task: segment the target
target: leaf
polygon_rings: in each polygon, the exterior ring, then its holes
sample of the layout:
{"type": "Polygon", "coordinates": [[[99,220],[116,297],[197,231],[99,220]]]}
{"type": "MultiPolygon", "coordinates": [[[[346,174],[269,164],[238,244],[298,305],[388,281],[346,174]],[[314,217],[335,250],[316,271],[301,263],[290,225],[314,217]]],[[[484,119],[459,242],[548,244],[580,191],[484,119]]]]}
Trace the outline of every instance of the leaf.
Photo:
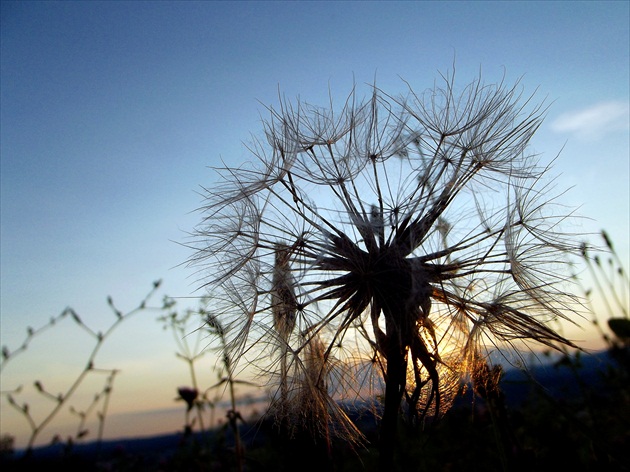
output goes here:
{"type": "Polygon", "coordinates": [[[624,318],[612,318],[608,320],[608,326],[618,338],[623,339],[630,339],[630,319],[624,318]]]}
{"type": "Polygon", "coordinates": [[[118,318],[122,318],[122,313],[116,308],[114,304],[113,300],[114,299],[110,296],[107,297],[107,302],[110,307],[111,307],[115,314],[118,318]]]}

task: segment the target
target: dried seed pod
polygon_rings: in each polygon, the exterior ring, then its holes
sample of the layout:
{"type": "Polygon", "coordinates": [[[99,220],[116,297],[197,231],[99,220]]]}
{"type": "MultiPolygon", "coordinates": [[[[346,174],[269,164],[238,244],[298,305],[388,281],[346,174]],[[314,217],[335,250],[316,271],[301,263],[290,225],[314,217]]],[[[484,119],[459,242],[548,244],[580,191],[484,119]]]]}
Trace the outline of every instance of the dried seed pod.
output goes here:
{"type": "Polygon", "coordinates": [[[271,302],[271,307],[273,315],[275,329],[282,337],[286,341],[293,331],[295,326],[297,307],[297,301],[295,293],[295,282],[292,277],[290,263],[291,250],[288,246],[278,243],[275,247],[275,260],[272,279],[271,302]]]}

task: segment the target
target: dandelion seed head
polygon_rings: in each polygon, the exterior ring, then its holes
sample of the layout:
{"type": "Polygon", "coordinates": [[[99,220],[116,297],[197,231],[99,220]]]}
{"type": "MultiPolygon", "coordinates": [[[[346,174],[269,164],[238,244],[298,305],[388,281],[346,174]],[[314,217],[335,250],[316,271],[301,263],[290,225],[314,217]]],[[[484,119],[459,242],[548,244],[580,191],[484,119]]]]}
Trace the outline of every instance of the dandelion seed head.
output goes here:
{"type": "Polygon", "coordinates": [[[582,250],[563,229],[566,216],[548,195],[552,187],[545,178],[548,168],[527,152],[529,141],[542,121],[544,107],[525,97],[519,85],[485,84],[479,78],[457,91],[453,75],[444,75],[444,83],[424,93],[396,99],[375,87],[365,100],[354,89],[340,107],[321,108],[283,98],[264,126],[265,139],[250,148],[258,160],[250,166],[223,169],[221,186],[209,190],[203,222],[197,233],[197,251],[191,261],[208,273],[207,286],[219,317],[226,320],[227,345],[237,360],[246,352],[275,387],[273,409],[282,424],[291,424],[325,433],[357,438],[356,431],[337,401],[353,396],[373,405],[386,384],[395,384],[397,399],[385,391],[384,410],[405,408],[412,421],[441,414],[448,408],[465,378],[485,378],[486,391],[494,380],[492,366],[485,372],[485,347],[529,340],[551,347],[571,343],[548,326],[552,319],[568,315],[572,299],[562,288],[563,254],[582,250]]]}

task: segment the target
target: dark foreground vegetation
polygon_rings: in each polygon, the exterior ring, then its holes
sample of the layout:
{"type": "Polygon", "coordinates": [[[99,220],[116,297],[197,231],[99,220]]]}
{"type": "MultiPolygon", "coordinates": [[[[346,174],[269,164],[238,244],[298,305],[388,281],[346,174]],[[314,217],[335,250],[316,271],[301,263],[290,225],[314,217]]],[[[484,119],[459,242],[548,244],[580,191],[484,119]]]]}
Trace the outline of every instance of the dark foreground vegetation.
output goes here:
{"type": "MultiPolygon", "coordinates": [[[[607,347],[595,354],[566,349],[562,355],[552,351],[524,359],[527,369],[503,368],[496,363],[464,385],[452,408],[436,422],[430,415],[421,423],[404,421],[406,414],[399,418],[389,471],[538,471],[630,471],[630,320],[627,307],[629,285],[627,275],[605,231],[601,233],[610,252],[593,255],[585,247],[582,254],[596,286],[583,292],[588,302],[597,291],[608,313],[599,314],[590,306],[591,322],[607,347]]],[[[189,322],[200,315],[208,320],[206,331],[197,330],[201,336],[214,335],[219,341],[219,352],[224,353],[225,329],[204,310],[179,312],[167,296],[157,313],[169,313],[157,319],[173,330],[181,358],[191,372],[191,386],[177,388],[185,410],[185,425],[179,433],[157,437],[102,440],[114,376],[119,371],[98,369],[97,352],[112,330],[136,312],[151,309],[147,297],[133,311],[121,313],[108,298],[115,315],[111,327],[105,332],[92,332],[71,308],[40,329],[27,328],[27,337],[16,350],[3,347],[1,368],[16,359],[35,339],[67,317],[84,328],[95,340],[86,368],[62,395],[53,396],[38,379],[33,388],[52,405],[49,413],[38,421],[20,395],[23,388],[8,389],[3,381],[4,407],[18,410],[33,427],[27,448],[15,451],[11,432],[3,432],[0,444],[0,466],[2,471],[58,470],[69,471],[295,471],[376,471],[383,466],[379,459],[381,411],[373,411],[358,404],[344,410],[366,439],[361,445],[330,437],[322,441],[322,431],[299,430],[291,437],[281,434],[277,419],[241,418],[235,387],[248,383],[235,377],[231,358],[225,354],[217,371],[218,383],[208,388],[201,386],[195,374],[197,362],[207,351],[191,345],[189,322]],[[53,419],[66,406],[79,416],[77,435],[44,447],[34,447],[35,440],[53,419]],[[86,376],[101,372],[107,373],[103,389],[85,411],[72,408],[73,393],[86,376]],[[208,430],[206,415],[221,400],[216,387],[228,386],[230,409],[222,427],[208,430]],[[88,416],[97,416],[100,423],[95,441],[84,426],[88,416]]]]}
{"type": "MultiPolygon", "coordinates": [[[[608,313],[599,314],[590,306],[591,322],[607,347],[594,355],[568,349],[561,355],[552,351],[523,359],[528,369],[502,368],[496,363],[464,386],[451,409],[436,422],[429,416],[421,423],[404,421],[406,415],[401,415],[397,427],[393,458],[388,464],[391,471],[616,471],[630,471],[630,320],[627,307],[629,285],[627,275],[606,233],[601,233],[610,252],[592,255],[585,247],[582,254],[595,283],[595,289],[584,289],[585,300],[590,301],[594,292],[598,293],[608,313]]],[[[33,386],[52,406],[48,415],[35,421],[28,404],[21,399],[21,387],[2,391],[4,407],[17,409],[32,426],[32,433],[26,449],[15,450],[10,432],[3,432],[0,448],[1,471],[59,470],[70,471],[291,471],[376,471],[384,465],[379,462],[380,412],[356,406],[344,410],[366,440],[358,445],[329,437],[329,441],[322,440],[322,433],[303,430],[290,437],[280,434],[277,419],[241,418],[235,387],[247,383],[235,377],[231,358],[225,355],[217,374],[218,383],[208,388],[199,385],[195,372],[197,363],[206,351],[189,344],[190,322],[198,316],[207,317],[207,311],[177,311],[168,296],[157,313],[169,313],[157,319],[173,330],[179,351],[177,356],[184,361],[191,373],[191,387],[179,387],[178,392],[184,404],[185,424],[181,432],[164,436],[106,441],[102,439],[115,370],[107,371],[103,391],[95,395],[93,404],[85,411],[72,408],[73,392],[86,376],[99,372],[97,353],[111,331],[136,312],[151,309],[146,297],[135,310],[122,314],[108,298],[116,316],[108,331],[94,333],[94,349],[85,368],[64,394],[53,397],[38,379],[33,386]],[[35,439],[61,410],[68,407],[77,413],[80,421],[77,435],[44,447],[34,447],[35,439]],[[213,395],[228,385],[230,409],[222,427],[209,430],[204,419],[222,397],[213,395]],[[99,426],[96,439],[85,430],[85,421],[90,415],[99,417],[99,426]]],[[[33,341],[65,317],[84,327],[89,335],[93,334],[74,311],[69,308],[43,328],[27,330],[27,337],[16,350],[3,347],[1,368],[15,360],[33,341]]],[[[208,330],[199,334],[215,336],[219,341],[219,351],[224,353],[225,332],[217,320],[208,318],[208,330]]]]}
{"type": "MultiPolygon", "coordinates": [[[[411,430],[403,424],[392,470],[421,471],[427,470],[462,471],[555,471],[560,470],[583,471],[597,470],[616,471],[630,470],[630,378],[630,353],[627,347],[618,346],[595,355],[573,354],[554,359],[530,370],[529,374],[508,369],[501,379],[501,394],[488,401],[473,396],[470,388],[439,422],[411,430]]],[[[228,426],[203,433],[177,434],[158,437],[82,444],[71,448],[61,445],[35,448],[27,458],[19,451],[2,451],[2,470],[133,471],[208,471],[237,470],[234,436],[228,426]]],[[[377,422],[371,413],[355,409],[350,415],[360,417],[356,420],[370,443],[365,446],[352,449],[347,444],[333,443],[331,450],[307,437],[281,438],[271,420],[248,421],[240,427],[244,455],[243,470],[256,471],[276,470],[369,471],[378,469],[377,422]]]]}

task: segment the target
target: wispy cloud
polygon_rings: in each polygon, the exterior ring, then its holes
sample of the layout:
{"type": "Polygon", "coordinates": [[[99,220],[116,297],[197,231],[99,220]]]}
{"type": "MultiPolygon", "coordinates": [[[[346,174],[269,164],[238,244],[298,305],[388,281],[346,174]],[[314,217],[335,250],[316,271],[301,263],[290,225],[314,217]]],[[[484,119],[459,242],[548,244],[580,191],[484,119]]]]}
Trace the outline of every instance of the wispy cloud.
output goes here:
{"type": "Polygon", "coordinates": [[[551,123],[551,129],[556,132],[563,133],[570,133],[580,137],[595,139],[602,137],[610,132],[630,129],[630,109],[629,104],[622,101],[608,101],[598,103],[586,108],[576,110],[562,114],[551,123]]]}

